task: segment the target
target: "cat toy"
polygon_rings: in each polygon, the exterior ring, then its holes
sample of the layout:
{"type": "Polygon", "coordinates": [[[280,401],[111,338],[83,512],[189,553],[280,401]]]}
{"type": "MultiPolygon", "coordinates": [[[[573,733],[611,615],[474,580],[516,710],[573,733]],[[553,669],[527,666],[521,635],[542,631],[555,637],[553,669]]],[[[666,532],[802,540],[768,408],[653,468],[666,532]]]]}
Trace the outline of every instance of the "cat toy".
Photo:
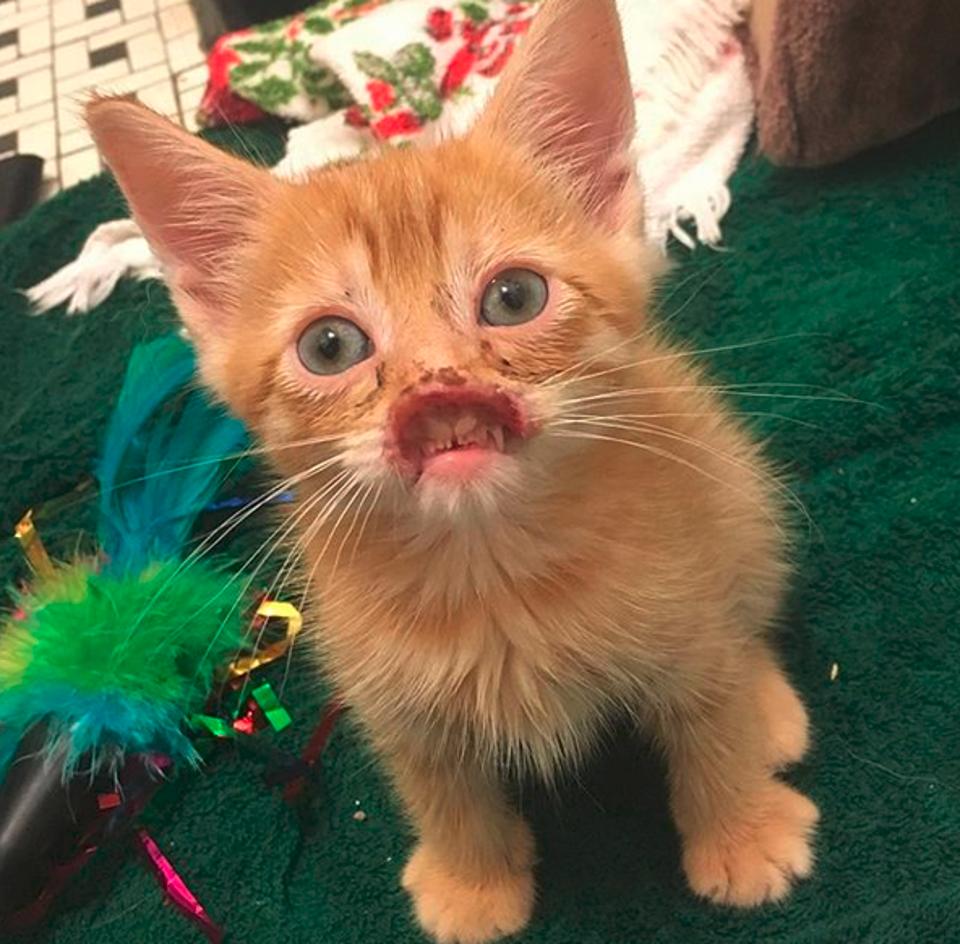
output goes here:
{"type": "MultiPolygon", "coordinates": [[[[190,734],[190,718],[207,703],[219,671],[241,652],[250,626],[248,609],[224,567],[186,549],[197,517],[219,490],[246,444],[246,432],[239,421],[209,403],[191,384],[195,365],[191,347],[173,335],[135,348],[107,431],[96,473],[99,489],[98,554],[59,565],[48,558],[28,513],[16,533],[34,573],[30,588],[16,592],[14,614],[0,618],[0,925],[14,916],[45,909],[56,889],[112,833],[135,817],[173,767],[195,765],[200,758],[190,734]]],[[[136,834],[170,900],[217,941],[219,934],[148,835],[136,834]]]]}

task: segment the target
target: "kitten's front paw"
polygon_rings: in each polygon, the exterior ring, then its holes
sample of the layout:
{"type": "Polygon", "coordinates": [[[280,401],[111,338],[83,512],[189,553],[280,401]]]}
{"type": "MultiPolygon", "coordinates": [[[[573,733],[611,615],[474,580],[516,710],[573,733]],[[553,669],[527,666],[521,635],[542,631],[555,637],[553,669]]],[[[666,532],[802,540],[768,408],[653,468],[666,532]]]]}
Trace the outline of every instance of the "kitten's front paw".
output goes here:
{"type": "Polygon", "coordinates": [[[819,814],[816,806],[804,796],[778,781],[772,781],[747,807],[741,820],[721,823],[685,841],[683,862],[688,881],[694,892],[719,904],[748,907],[783,898],[788,892],[794,879],[809,876],[813,863],[811,842],[819,814]]]}
{"type": "Polygon", "coordinates": [[[758,703],[767,727],[768,745],[768,762],[773,769],[782,769],[801,760],[809,748],[809,722],[805,706],[787,679],[777,667],[772,667],[760,676],[757,683],[758,703]]]}
{"type": "Polygon", "coordinates": [[[501,874],[481,883],[458,877],[424,845],[419,845],[403,872],[402,884],[412,897],[418,922],[440,944],[480,944],[521,931],[530,919],[534,902],[534,881],[531,867],[501,874]]]}

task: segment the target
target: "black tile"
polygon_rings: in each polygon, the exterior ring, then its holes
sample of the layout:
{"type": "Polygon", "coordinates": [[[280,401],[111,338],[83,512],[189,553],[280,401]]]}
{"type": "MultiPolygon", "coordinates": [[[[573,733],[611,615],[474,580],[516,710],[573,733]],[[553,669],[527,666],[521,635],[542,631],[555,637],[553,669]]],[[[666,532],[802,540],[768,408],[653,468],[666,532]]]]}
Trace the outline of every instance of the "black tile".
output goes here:
{"type": "Polygon", "coordinates": [[[85,11],[86,18],[92,18],[115,10],[119,10],[121,6],[120,0],[99,0],[86,6],[85,11]]]}
{"type": "Polygon", "coordinates": [[[5,134],[0,135],[0,155],[9,152],[16,152],[17,148],[17,131],[12,131],[5,134]]]}
{"type": "Polygon", "coordinates": [[[0,48],[16,44],[18,41],[18,30],[11,30],[1,33],[0,34],[0,48]]]}
{"type": "Polygon", "coordinates": [[[17,78],[9,79],[8,80],[0,81],[0,99],[16,96],[17,92],[17,78]]]}
{"type": "Polygon", "coordinates": [[[119,42],[99,49],[90,51],[89,56],[89,60],[91,68],[95,68],[126,57],[127,55],[127,46],[125,42],[119,42]]]}

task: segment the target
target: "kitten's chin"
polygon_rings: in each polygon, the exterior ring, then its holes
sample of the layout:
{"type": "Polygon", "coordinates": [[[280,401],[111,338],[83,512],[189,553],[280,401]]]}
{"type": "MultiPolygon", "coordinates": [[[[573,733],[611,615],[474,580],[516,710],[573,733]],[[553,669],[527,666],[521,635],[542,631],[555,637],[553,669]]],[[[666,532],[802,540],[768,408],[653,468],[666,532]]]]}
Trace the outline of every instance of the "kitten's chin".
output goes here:
{"type": "Polygon", "coordinates": [[[516,495],[519,485],[519,464],[517,458],[492,449],[468,448],[444,452],[424,461],[420,475],[411,487],[412,496],[420,509],[430,515],[439,515],[445,518],[472,518],[479,514],[486,516],[505,511],[509,495],[516,495]]]}
{"type": "Polygon", "coordinates": [[[476,445],[437,453],[422,460],[419,484],[435,482],[439,484],[445,483],[453,488],[462,487],[481,482],[495,471],[497,463],[504,458],[503,454],[496,450],[476,445]]]}

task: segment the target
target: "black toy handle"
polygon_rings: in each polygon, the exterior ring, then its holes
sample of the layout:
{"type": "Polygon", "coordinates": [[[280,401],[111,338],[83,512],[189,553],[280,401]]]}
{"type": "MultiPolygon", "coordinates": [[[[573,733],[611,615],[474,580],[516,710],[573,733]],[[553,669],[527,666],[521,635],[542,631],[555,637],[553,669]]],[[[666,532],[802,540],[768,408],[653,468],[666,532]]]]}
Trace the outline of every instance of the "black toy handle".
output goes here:
{"type": "Polygon", "coordinates": [[[67,743],[55,744],[51,750],[48,741],[48,724],[44,721],[33,725],[21,739],[0,789],[0,919],[16,912],[33,902],[43,890],[60,852],[74,845],[79,837],[78,818],[87,812],[88,804],[74,784],[63,782],[64,767],[69,747],[67,743]]]}

